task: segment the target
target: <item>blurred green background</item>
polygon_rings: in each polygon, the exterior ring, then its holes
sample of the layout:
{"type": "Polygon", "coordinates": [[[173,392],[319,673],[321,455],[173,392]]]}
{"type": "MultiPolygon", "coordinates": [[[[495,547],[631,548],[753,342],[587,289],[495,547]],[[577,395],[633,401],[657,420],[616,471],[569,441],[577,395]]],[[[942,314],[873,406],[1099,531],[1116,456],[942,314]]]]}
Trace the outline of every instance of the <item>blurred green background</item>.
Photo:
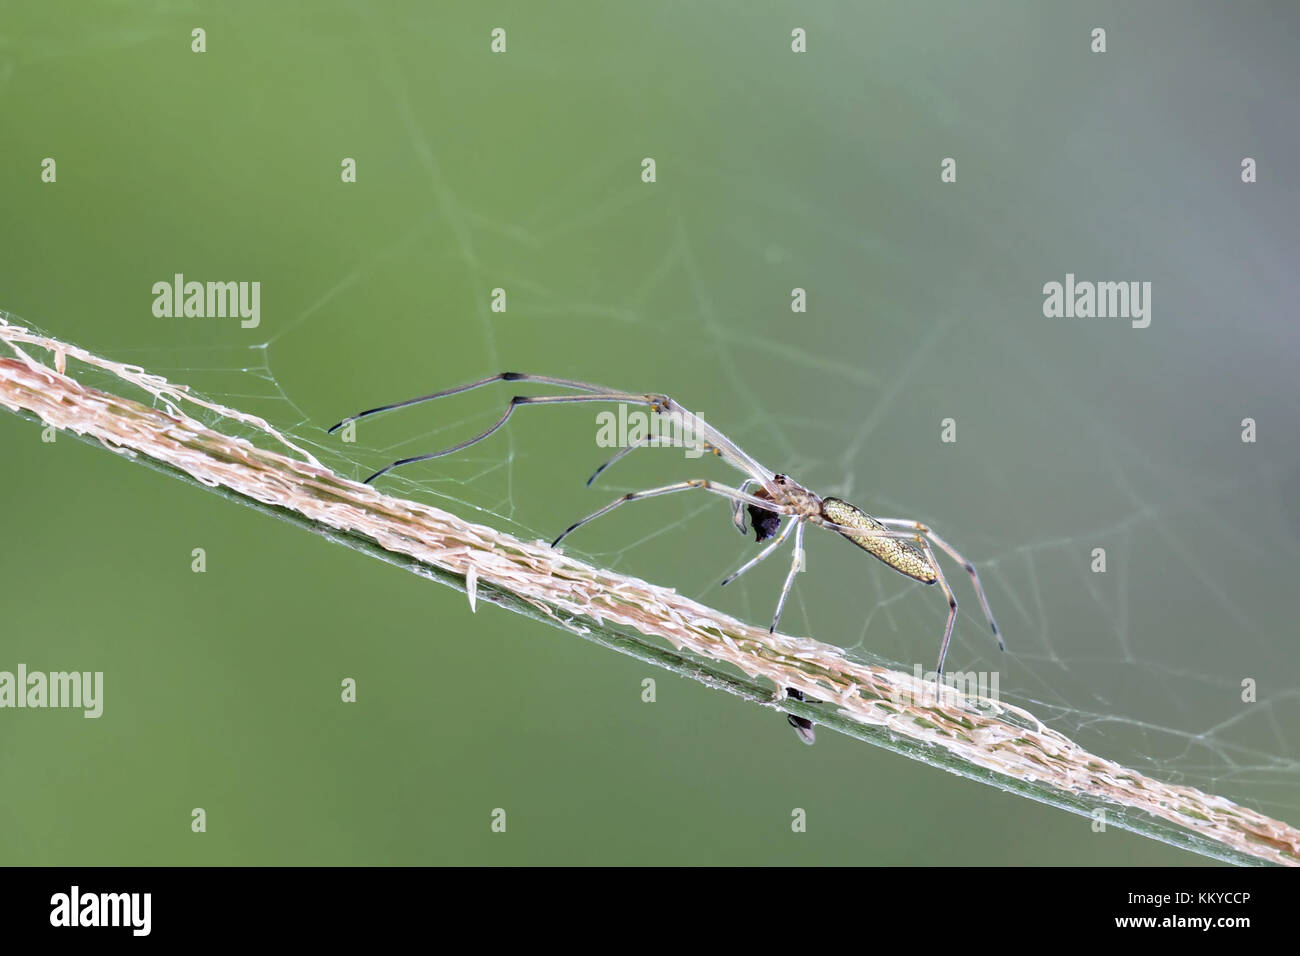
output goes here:
{"type": "MultiPolygon", "coordinates": [[[[398,456],[448,446],[493,422],[513,385],[377,419],[345,447],[320,429],[356,410],[511,368],[672,394],[775,469],[883,515],[926,519],[981,567],[1011,650],[998,656],[959,568],[949,574],[963,603],[949,669],[999,669],[1002,694],[1103,755],[1300,822],[1300,655],[1292,596],[1300,536],[1294,260],[1300,224],[1294,6],[1208,4],[718,3],[6,3],[0,14],[0,309],[108,357],[138,363],[283,426],[357,478],[398,456]],[[261,281],[262,323],[153,317],[151,286],[179,272],[192,279],[261,281]],[[1152,323],[1043,317],[1043,286],[1066,277],[1153,283],[1152,323]],[[1239,181],[1244,156],[1259,161],[1259,183],[1239,181]],[[1091,28],[1107,28],[1107,53],[1089,52],[1091,28]],[[1258,443],[1240,441],[1242,418],[1258,420],[1258,443]],[[807,30],[808,53],[791,53],[792,28],[807,30]],[[358,182],[339,181],[344,157],[357,159],[358,182]],[[40,182],[43,158],[57,160],[58,183],[40,182]],[[957,159],[957,183],[939,181],[944,157],[957,159]],[[808,312],[791,313],[793,288],[807,289],[808,312]],[[507,30],[507,53],[489,51],[494,27],[507,30]],[[1241,703],[1245,678],[1259,681],[1259,702],[1241,703]],[[657,183],[641,183],[642,158],[656,159],[657,183]],[[206,29],[207,53],[190,52],[193,28],[206,29]],[[952,417],[958,441],[940,442],[940,420],[952,417]],[[1107,549],[1107,573],[1089,570],[1096,547],[1107,549]]],[[[1200,864],[1201,858],[939,772],[826,731],[806,749],[776,715],[614,654],[399,571],[75,441],[3,414],[0,668],[104,670],[105,714],[0,710],[0,862],[19,864],[267,863],[1200,864]],[[359,681],[359,703],[338,702],[343,677],[359,681]],[[191,808],[206,808],[208,833],[190,833],[191,808]],[[808,833],[790,833],[792,808],[808,811],[808,833]],[[658,679],[657,703],[641,703],[642,678],[658,679]],[[495,807],[508,811],[508,833],[489,832],[495,807]],[[193,548],[207,550],[207,573],[191,572],[193,548]]],[[[595,408],[524,409],[508,431],[460,456],[394,473],[384,487],[528,537],[549,537],[622,491],[729,471],[670,450],[637,452],[594,489],[595,408]]],[[[765,624],[786,566],[779,558],[722,592],[716,583],[755,550],[731,529],[724,504],[681,496],[632,505],[571,538],[567,549],[765,624]]],[[[946,610],[939,594],[910,584],[831,535],[815,533],[782,628],[903,664],[932,666],[946,610]]]]}

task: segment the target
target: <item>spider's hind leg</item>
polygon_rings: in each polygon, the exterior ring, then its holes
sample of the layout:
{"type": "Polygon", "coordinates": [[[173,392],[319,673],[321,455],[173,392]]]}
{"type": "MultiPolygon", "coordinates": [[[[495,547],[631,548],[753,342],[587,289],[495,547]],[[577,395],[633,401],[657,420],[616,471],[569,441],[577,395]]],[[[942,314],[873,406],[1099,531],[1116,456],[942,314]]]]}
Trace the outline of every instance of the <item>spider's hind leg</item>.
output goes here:
{"type": "Polygon", "coordinates": [[[1005,642],[990,607],[982,582],[974,565],[929,527],[923,523],[909,519],[887,518],[875,519],[884,525],[900,528],[908,528],[921,533],[932,543],[961,565],[971,578],[973,586],[988,624],[997,641],[1000,650],[1005,651],[1005,642]]]}

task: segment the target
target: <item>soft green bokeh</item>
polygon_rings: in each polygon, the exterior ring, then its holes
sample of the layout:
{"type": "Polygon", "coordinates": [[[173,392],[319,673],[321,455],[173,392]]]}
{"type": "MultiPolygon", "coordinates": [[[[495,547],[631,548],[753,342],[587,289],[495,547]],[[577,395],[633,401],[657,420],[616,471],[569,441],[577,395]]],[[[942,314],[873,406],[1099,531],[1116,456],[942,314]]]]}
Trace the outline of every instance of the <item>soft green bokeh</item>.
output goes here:
{"type": "MultiPolygon", "coordinates": [[[[394,457],[448,445],[491,423],[513,386],[367,424],[349,449],[320,430],[351,411],[510,368],[673,394],[774,468],[882,514],[926,519],[981,566],[1012,651],[997,655],[960,568],[950,574],[963,606],[949,666],[1000,671],[1002,692],[1103,755],[1297,820],[1299,664],[1292,584],[1299,542],[1294,252],[1298,241],[1295,10],[1203,4],[840,4],[364,3],[8,3],[0,13],[0,308],[109,357],[138,363],[289,428],[359,477],[394,457]],[[1041,288],[1065,277],[1153,282],[1153,324],[1043,318],[1041,288]],[[196,279],[261,281],[262,323],[153,317],[150,286],[179,272],[196,279]],[[1241,157],[1259,160],[1260,183],[1239,182],[1241,157]],[[1092,27],[1108,28],[1108,53],[1088,52],[1092,27]],[[357,158],[360,182],[340,184],[341,158],[357,158]],[[508,53],[489,53],[489,30],[508,30],[508,53]],[[808,30],[809,53],[790,53],[792,27],[808,30]],[[957,158],[958,183],[939,183],[942,158],[957,158]],[[58,160],[58,184],[39,182],[42,158],[58,160]],[[1259,703],[1241,704],[1242,679],[1259,680],[1259,703]],[[1242,418],[1258,419],[1259,442],[1240,442],[1242,418]],[[791,314],[792,288],[807,289],[809,312],[791,314]],[[206,28],[208,53],[190,53],[192,28],[206,28]],[[494,287],[508,290],[507,313],[487,309],[494,287]],[[1088,570],[1095,547],[1107,548],[1107,574],[1088,570]],[[945,417],[957,419],[957,443],[938,440],[945,417]],[[656,158],[658,182],[639,181],[645,156],[656,158]]],[[[0,710],[0,861],[8,863],[1201,863],[1199,858],[965,781],[828,733],[805,749],[776,716],[488,606],[471,615],[464,597],[64,437],[46,445],[32,424],[1,414],[0,668],[104,670],[105,715],[0,710]],[[338,702],[343,677],[359,680],[359,703],[338,702]],[[208,833],[190,833],[190,808],[207,809],[208,833]],[[789,832],[793,807],[808,810],[808,833],[789,832]],[[509,812],[506,835],[488,831],[494,807],[509,812]],[[658,678],[657,703],[640,702],[643,678],[658,678]],[[190,572],[193,548],[207,550],[207,573],[190,572]]],[[[599,461],[593,408],[524,409],[509,431],[459,457],[398,472],[385,486],[521,534],[547,537],[622,491],[726,470],[670,451],[638,451],[594,491],[581,483],[599,461]]],[[[786,561],[781,558],[722,593],[716,583],[750,554],[718,503],[684,496],[634,505],[572,538],[570,550],[765,623],[786,561]]],[[[784,627],[900,662],[933,665],[944,603],[826,534],[814,534],[784,627]]]]}

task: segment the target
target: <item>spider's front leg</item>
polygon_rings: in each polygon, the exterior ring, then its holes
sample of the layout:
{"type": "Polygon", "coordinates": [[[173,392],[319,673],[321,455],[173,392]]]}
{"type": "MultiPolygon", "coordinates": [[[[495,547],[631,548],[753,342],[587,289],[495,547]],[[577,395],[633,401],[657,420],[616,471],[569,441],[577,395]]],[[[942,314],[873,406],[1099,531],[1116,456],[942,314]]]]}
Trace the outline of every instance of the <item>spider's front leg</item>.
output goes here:
{"type": "Polygon", "coordinates": [[[803,544],[804,518],[796,518],[794,522],[795,528],[795,535],[792,562],[781,591],[775,611],[769,633],[775,633],[786,601],[793,584],[795,575],[803,569],[804,560],[803,544]]]}
{"type": "Polygon", "coordinates": [[[759,498],[739,489],[730,487],[707,479],[693,479],[656,488],[626,494],[600,509],[574,523],[557,537],[552,543],[552,547],[556,547],[567,536],[584,525],[631,501],[673,493],[697,489],[703,489],[738,502],[767,510],[775,510],[781,514],[789,514],[790,510],[759,498]]]}
{"type": "MultiPolygon", "coordinates": [[[[735,500],[732,506],[732,520],[739,533],[743,535],[748,532],[745,515],[745,510],[747,506],[743,501],[735,500]]],[[[750,488],[759,483],[756,479],[746,478],[739,486],[740,491],[748,493],[750,488]]]]}

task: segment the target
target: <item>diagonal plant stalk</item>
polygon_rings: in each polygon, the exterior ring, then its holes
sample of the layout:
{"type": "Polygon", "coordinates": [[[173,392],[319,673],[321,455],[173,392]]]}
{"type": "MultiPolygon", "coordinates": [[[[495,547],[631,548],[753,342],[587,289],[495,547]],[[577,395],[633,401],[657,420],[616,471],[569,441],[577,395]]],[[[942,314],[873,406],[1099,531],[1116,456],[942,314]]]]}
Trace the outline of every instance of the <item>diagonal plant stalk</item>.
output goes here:
{"type": "Polygon", "coordinates": [[[469,602],[488,601],[744,699],[798,715],[905,756],[1084,816],[1104,808],[1108,823],[1213,858],[1234,863],[1300,865],[1300,830],[1226,799],[1185,786],[1167,784],[1088,752],[1020,707],[956,692],[936,699],[935,686],[906,672],[848,659],[839,648],[809,639],[770,634],[657,585],[588,565],[537,542],[528,542],[426,505],[389,496],[331,471],[261,418],[216,404],[135,366],[117,363],[11,322],[0,312],[0,405],[323,535],[327,538],[469,593],[469,602]],[[153,396],[156,407],[84,384],[67,369],[68,360],[153,396]],[[236,427],[253,430],[266,448],[228,433],[236,427]],[[809,702],[784,699],[787,686],[803,691],[809,702]],[[205,413],[218,427],[203,424],[192,415],[205,413]]]}

